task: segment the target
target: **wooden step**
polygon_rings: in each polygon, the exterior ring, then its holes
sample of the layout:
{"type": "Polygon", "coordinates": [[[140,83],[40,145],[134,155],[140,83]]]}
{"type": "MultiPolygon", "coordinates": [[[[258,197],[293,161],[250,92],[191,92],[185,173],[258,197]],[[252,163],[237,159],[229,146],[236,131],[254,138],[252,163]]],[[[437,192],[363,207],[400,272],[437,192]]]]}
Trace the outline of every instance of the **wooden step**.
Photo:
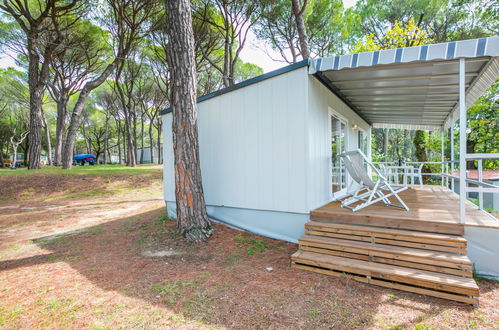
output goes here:
{"type": "Polygon", "coordinates": [[[424,294],[466,303],[478,305],[479,289],[474,280],[470,278],[413,269],[405,267],[384,264],[329,255],[300,250],[292,255],[292,267],[335,276],[347,276],[359,281],[421,294],[424,294]]]}
{"type": "MultiPolygon", "coordinates": [[[[464,225],[456,223],[451,223],[443,221],[422,220],[414,218],[375,213],[366,214],[367,210],[363,210],[363,212],[352,212],[348,209],[328,210],[318,209],[310,212],[310,220],[337,223],[341,223],[361,225],[377,226],[386,228],[390,228],[419,231],[423,232],[438,233],[454,235],[464,235],[464,225]]],[[[437,213],[434,217],[438,217],[437,213]]]]}
{"type": "Polygon", "coordinates": [[[305,224],[305,234],[369,242],[432,250],[457,253],[462,254],[466,254],[467,240],[461,236],[431,233],[408,230],[383,228],[369,226],[353,225],[313,221],[305,224]]]}
{"type": "Polygon", "coordinates": [[[436,251],[432,251],[419,249],[358,241],[317,236],[305,235],[299,241],[301,250],[326,254],[362,260],[395,265],[461,276],[472,277],[472,264],[467,256],[436,251]]]}

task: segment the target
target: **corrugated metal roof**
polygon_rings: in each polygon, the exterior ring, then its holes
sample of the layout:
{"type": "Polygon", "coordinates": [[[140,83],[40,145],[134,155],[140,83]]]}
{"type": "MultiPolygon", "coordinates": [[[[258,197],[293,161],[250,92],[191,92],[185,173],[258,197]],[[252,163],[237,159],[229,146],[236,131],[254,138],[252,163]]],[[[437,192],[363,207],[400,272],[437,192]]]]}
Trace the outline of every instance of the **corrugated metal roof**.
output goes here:
{"type": "Polygon", "coordinates": [[[458,92],[459,58],[466,58],[465,78],[467,107],[471,105],[499,76],[499,37],[485,38],[369,52],[336,56],[312,60],[308,72],[314,75],[354,109],[360,115],[375,127],[386,128],[424,129],[433,130],[448,126],[458,113],[458,92]]]}

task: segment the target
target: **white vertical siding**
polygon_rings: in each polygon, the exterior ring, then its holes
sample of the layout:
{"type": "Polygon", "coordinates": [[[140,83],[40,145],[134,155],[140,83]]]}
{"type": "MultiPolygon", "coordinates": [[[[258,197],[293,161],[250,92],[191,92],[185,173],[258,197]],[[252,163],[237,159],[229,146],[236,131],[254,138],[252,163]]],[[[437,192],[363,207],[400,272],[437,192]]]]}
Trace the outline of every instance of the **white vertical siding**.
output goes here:
{"type": "Polygon", "coordinates": [[[173,148],[172,123],[172,114],[167,114],[162,117],[163,123],[163,185],[164,187],[163,192],[165,201],[175,201],[175,188],[174,175],[173,152],[173,148]]]}
{"type": "Polygon", "coordinates": [[[370,126],[343,102],[323,85],[314,76],[309,76],[308,81],[308,145],[309,153],[308,186],[308,208],[313,209],[325,204],[330,201],[331,180],[329,170],[330,172],[331,153],[329,108],[347,120],[347,150],[353,150],[358,148],[358,131],[352,129],[352,125],[355,124],[370,134],[370,126]]]}
{"type": "MultiPolygon", "coordinates": [[[[198,121],[201,165],[205,197],[207,205],[288,212],[307,213],[306,181],[307,149],[306,129],[307,85],[307,68],[304,67],[207,100],[198,104],[198,121]]],[[[164,141],[165,148],[165,200],[174,201],[173,168],[173,159],[171,127],[171,114],[162,116],[165,121],[164,141]]]]}
{"type": "MultiPolygon", "coordinates": [[[[260,210],[305,213],[330,201],[330,132],[328,110],[332,109],[348,120],[347,129],[348,150],[357,149],[357,131],[351,128],[354,123],[370,134],[370,127],[346,105],[315,78],[306,74],[308,69],[304,67],[207,100],[198,105],[198,120],[201,164],[206,203],[210,205],[260,210]]],[[[174,202],[173,159],[171,124],[171,114],[163,115],[164,125],[164,157],[165,200],[174,202]]]]}

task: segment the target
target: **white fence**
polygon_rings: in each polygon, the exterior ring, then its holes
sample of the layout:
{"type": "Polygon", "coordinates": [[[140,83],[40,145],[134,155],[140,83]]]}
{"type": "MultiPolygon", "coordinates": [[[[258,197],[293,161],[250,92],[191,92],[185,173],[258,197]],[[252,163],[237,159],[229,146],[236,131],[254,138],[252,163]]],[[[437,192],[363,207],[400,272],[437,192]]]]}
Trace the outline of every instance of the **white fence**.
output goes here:
{"type": "MultiPolygon", "coordinates": [[[[400,177],[404,179],[404,184],[407,184],[407,178],[411,179],[410,185],[414,185],[414,181],[419,178],[417,183],[422,185],[421,178],[424,176],[430,176],[440,178],[440,184],[449,188],[456,193],[461,194],[461,191],[457,189],[460,185],[455,183],[460,181],[460,176],[454,175],[459,166],[459,160],[453,161],[429,162],[404,162],[401,166],[397,166],[395,162],[380,162],[376,163],[378,166],[393,170],[385,173],[393,183],[400,183],[400,177]],[[440,168],[431,172],[422,172],[421,170],[424,165],[440,165],[440,168]],[[407,169],[414,169],[411,171],[407,169]]],[[[477,179],[470,179],[466,174],[464,194],[463,200],[469,199],[469,193],[477,193],[477,197],[478,201],[477,208],[484,210],[484,194],[498,194],[499,192],[499,186],[484,181],[483,174],[483,160],[488,159],[499,159],[499,153],[490,153],[488,154],[466,154],[466,161],[477,161],[477,179]]],[[[493,201],[496,195],[493,195],[491,207],[497,210],[493,201]]],[[[461,223],[465,223],[465,219],[461,219],[461,223]]]]}

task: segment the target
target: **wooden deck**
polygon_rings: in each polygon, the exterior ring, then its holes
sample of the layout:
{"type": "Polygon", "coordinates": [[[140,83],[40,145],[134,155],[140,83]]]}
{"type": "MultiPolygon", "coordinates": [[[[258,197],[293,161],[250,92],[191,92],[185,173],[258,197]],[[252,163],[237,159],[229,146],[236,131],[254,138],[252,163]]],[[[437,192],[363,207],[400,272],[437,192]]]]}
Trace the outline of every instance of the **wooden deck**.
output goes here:
{"type": "MultiPolygon", "coordinates": [[[[411,210],[407,211],[392,207],[386,206],[382,203],[378,203],[356,212],[341,207],[340,202],[332,202],[311,212],[311,220],[322,221],[332,221],[340,223],[345,223],[387,227],[447,234],[464,235],[464,226],[460,224],[459,213],[459,197],[447,188],[439,186],[428,186],[420,188],[408,189],[399,194],[411,210]]],[[[470,226],[492,228],[499,228],[499,221],[493,219],[483,211],[479,210],[470,203],[467,203],[466,222],[465,226],[470,226]]]]}
{"type": "Polygon", "coordinates": [[[499,228],[499,221],[495,220],[469,203],[465,225],[459,224],[459,197],[446,188],[435,186],[429,186],[422,188],[409,189],[399,194],[411,210],[407,211],[377,203],[357,212],[342,208],[339,202],[333,202],[310,212],[310,221],[305,226],[305,234],[299,241],[299,250],[291,256],[291,267],[333,276],[346,276],[358,281],[366,283],[478,305],[480,293],[479,289],[472,276],[472,264],[467,255],[467,240],[463,237],[465,226],[499,228]]]}

